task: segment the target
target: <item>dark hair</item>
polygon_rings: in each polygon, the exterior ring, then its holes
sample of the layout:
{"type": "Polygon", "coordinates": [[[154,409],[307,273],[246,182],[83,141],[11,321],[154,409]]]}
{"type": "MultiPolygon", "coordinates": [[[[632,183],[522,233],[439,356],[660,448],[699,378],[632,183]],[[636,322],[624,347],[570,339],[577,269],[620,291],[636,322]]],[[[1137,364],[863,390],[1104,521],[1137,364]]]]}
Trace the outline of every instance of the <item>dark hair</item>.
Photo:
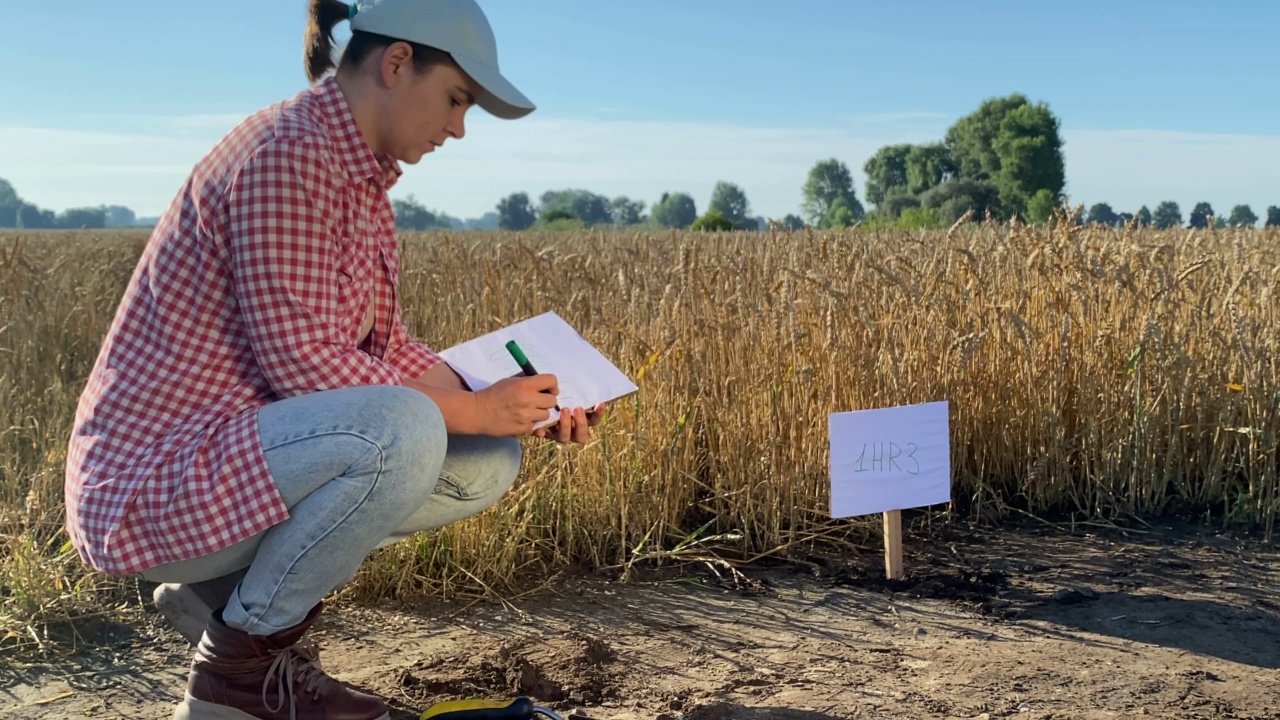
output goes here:
{"type": "MultiPolygon", "coordinates": [[[[309,20],[304,37],[304,65],[308,80],[313,83],[317,81],[328,71],[335,67],[333,59],[333,32],[337,24],[349,18],[349,5],[341,0],[309,0],[309,20]]],[[[416,43],[371,33],[357,31],[353,33],[341,59],[341,65],[357,65],[375,51],[380,50],[396,42],[407,42],[412,49],[415,70],[422,74],[437,65],[454,62],[447,52],[416,43]]]]}

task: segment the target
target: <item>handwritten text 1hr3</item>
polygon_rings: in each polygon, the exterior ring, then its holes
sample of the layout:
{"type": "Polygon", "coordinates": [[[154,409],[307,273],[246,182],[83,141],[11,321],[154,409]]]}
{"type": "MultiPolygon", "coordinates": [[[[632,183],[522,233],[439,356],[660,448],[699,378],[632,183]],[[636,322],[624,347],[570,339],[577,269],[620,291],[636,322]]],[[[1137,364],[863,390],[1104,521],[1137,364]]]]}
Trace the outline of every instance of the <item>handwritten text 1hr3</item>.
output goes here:
{"type": "Polygon", "coordinates": [[[920,471],[920,465],[914,456],[918,448],[914,442],[907,442],[905,448],[892,441],[864,442],[862,451],[857,460],[855,472],[904,472],[910,475],[917,475],[920,471]]]}

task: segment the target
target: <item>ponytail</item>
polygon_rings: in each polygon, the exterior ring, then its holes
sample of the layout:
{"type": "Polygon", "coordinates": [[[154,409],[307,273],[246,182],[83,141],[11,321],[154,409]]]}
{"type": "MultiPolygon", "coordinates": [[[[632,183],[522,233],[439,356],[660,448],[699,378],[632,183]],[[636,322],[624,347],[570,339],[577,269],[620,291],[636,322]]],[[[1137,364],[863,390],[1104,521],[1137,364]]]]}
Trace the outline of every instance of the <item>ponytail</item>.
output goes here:
{"type": "Polygon", "coordinates": [[[304,37],[304,64],[309,82],[315,83],[328,71],[336,67],[332,56],[334,47],[333,32],[338,23],[348,19],[350,14],[349,5],[341,0],[309,0],[309,20],[304,37]]]}

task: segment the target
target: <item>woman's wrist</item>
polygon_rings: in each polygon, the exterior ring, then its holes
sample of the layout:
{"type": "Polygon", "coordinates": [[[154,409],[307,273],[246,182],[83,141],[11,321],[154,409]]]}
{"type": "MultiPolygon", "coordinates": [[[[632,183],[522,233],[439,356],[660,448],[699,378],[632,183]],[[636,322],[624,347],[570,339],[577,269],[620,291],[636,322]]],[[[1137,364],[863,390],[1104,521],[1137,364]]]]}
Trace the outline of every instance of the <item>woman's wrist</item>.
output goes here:
{"type": "Polygon", "coordinates": [[[480,407],[480,400],[477,394],[464,389],[434,385],[419,378],[405,381],[406,386],[416,389],[431,398],[440,410],[445,422],[446,428],[450,434],[477,435],[484,435],[487,431],[485,416],[480,407]]]}

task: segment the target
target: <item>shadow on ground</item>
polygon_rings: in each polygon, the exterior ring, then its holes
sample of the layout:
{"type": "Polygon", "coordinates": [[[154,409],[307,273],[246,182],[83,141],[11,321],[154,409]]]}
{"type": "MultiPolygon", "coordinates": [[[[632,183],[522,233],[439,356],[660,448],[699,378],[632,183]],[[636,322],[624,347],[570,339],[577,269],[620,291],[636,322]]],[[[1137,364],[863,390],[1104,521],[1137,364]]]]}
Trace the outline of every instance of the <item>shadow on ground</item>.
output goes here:
{"type": "Polygon", "coordinates": [[[1050,603],[1027,609],[1022,615],[1023,620],[1039,620],[1064,629],[1117,638],[1125,641],[1178,649],[1266,669],[1280,669],[1280,615],[1261,609],[1244,609],[1216,601],[1176,598],[1157,592],[1138,594],[1119,592],[1098,594],[1093,598],[1082,597],[1066,605],[1050,603]]]}
{"type": "MultiPolygon", "coordinates": [[[[1016,531],[955,527],[907,538],[907,577],[897,581],[886,580],[879,554],[864,551],[852,557],[811,556],[811,567],[747,573],[738,586],[707,576],[706,582],[749,594],[769,587],[771,580],[817,580],[824,586],[853,592],[828,594],[817,602],[845,606],[840,610],[875,617],[883,599],[930,599],[989,618],[994,624],[1013,622],[1048,636],[1084,644],[1114,640],[1181,650],[1265,669],[1280,669],[1280,551],[1274,545],[1173,526],[1140,531],[1115,528],[1086,532],[1065,532],[1060,529],[1033,526],[1016,531]]],[[[772,621],[794,625],[793,618],[738,618],[743,633],[767,632],[772,621]]],[[[936,627],[947,628],[947,612],[932,613],[922,606],[915,611],[936,627]]],[[[691,612],[717,612],[690,595],[691,612]]],[[[843,645],[858,646],[856,638],[842,638],[843,645]]],[[[805,631],[822,635],[823,629],[810,627],[805,631]]]]}

